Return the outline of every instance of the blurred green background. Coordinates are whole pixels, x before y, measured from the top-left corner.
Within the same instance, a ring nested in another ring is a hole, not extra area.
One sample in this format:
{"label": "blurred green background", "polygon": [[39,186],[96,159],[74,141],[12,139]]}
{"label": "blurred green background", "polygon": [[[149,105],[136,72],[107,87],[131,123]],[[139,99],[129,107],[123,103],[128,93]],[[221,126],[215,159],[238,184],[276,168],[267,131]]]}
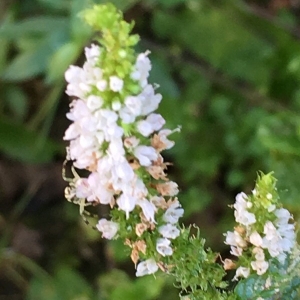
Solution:
{"label": "blurred green background", "polygon": [[[226,255],[229,249],[223,242],[223,233],[233,227],[233,214],[228,205],[233,203],[237,193],[241,191],[250,192],[253,187],[257,171],[274,171],[278,181],[278,188],[282,201],[299,222],[300,215],[300,1],[284,0],[223,0],[114,0],[115,4],[124,11],[126,21],[135,20],[136,24],[134,31],[142,37],[137,51],[151,50],[152,70],[151,81],[160,84],[160,92],[164,97],[159,111],[167,120],[168,128],[182,127],[181,133],[174,135],[176,146],[165,154],[166,160],[175,163],[169,169],[170,175],[181,187],[179,198],[185,209],[184,224],[197,223],[208,246]],[[134,279],[134,267],[127,257],[122,244],[118,241],[108,242],[101,239],[100,234],[86,225],[79,216],[78,207],[67,202],[63,194],[65,184],[61,177],[61,169],[65,154],[65,145],[61,138],[68,125],[65,115],[68,109],[69,99],[64,93],[65,85],[64,72],[70,64],[83,65],[83,48],[92,42],[91,31],[78,19],[78,12],[93,2],[86,0],[0,0],[0,284],[0,299],[55,300],[83,300],[87,299],[112,300],[132,300],[177,299],[178,292],[172,285],[172,279],[160,275]]]}

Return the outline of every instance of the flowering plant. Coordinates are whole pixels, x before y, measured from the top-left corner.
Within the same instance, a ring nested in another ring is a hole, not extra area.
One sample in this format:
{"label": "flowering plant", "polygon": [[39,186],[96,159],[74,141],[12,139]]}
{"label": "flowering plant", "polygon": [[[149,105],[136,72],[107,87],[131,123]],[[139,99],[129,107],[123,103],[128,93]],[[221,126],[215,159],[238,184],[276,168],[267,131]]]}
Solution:
{"label": "flowering plant", "polygon": [[[96,43],[85,49],[86,61],[82,67],[72,66],[65,73],[67,84],[66,92],[72,99],[70,112],[66,115],[72,122],[65,134],[64,139],[70,142],[67,151],[67,160],[72,162],[73,178],[66,178],[69,182],[66,192],[67,199],[79,205],[81,214],[90,216],[86,206],[106,205],[110,207],[110,218],[100,218],[96,215],[96,227],[106,239],[121,239],[130,250],[130,256],[136,268],[136,277],[155,273],[159,270],[174,276],[181,290],[181,299],[278,299],[276,297],[291,297],[290,289],[294,290],[300,283],[300,273],[295,266],[299,266],[299,259],[295,259],[299,252],[295,237],[295,225],[291,223],[292,217],[288,211],[281,207],[272,174],[260,174],[252,195],[239,194],[234,205],[236,222],[238,223],[233,232],[227,232],[225,243],[231,246],[231,254],[237,257],[235,261],[228,259],[222,260],[224,267],[217,262],[219,255],[206,248],[197,227],[195,236],[191,234],[192,227],[187,228],[180,226],[178,221],[184,212],[177,197],[178,185],[167,177],[166,170],[169,164],[163,160],[162,151],[172,148],[175,143],[168,136],[181,130],[177,128],[172,130],[165,127],[165,118],[156,112],[162,97],[156,90],[158,86],[147,82],[152,63],[148,57],[150,51],[136,55],[133,47],[138,43],[138,36],[130,34],[133,24],[126,23],[112,4],[95,6],[83,12],[81,17],[96,31],[100,31],[101,35],[96,38]],[[239,281],[235,289],[230,289],[224,280],[225,270],[237,269],[233,281]]]}

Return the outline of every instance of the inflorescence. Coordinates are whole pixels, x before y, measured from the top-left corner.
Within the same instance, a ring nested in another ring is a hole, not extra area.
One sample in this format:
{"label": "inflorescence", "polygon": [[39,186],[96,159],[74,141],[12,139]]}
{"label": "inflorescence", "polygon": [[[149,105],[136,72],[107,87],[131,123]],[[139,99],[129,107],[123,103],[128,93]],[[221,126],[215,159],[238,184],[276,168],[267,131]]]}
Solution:
{"label": "inflorescence", "polygon": [[241,193],[236,196],[236,201],[233,206],[235,210],[234,213],[237,224],[233,232],[229,231],[225,234],[226,238],[225,243],[231,246],[231,254],[238,258],[237,262],[227,259],[225,260],[224,265],[225,269],[233,269],[237,268],[234,280],[238,280],[239,277],[246,278],[254,272],[258,275],[262,275],[267,272],[271,262],[275,260],[282,265],[284,264],[288,254],[291,252],[295,244],[295,225],[291,223],[292,217],[288,210],[281,207],[275,185],[275,180],[270,173],[258,179],[256,186],[251,195],[246,195],[245,193]]}
{"label": "inflorescence", "polygon": [[[109,205],[111,209],[111,219],[100,218],[96,226],[104,238],[111,239],[119,236],[124,237],[128,246],[132,249],[131,257],[135,265],[142,257],[147,258],[138,264],[136,276],[140,276],[156,272],[158,268],[157,262],[160,256],[169,256],[173,254],[172,240],[179,236],[178,219],[183,215],[183,211],[177,199],[178,187],[176,183],[169,180],[165,172],[168,165],[163,159],[161,152],[174,146],[174,142],[168,139],[169,135],[180,129],[171,130],[164,128],[165,119],[156,112],[162,97],[156,90],[157,86],[150,84],[148,80],[151,63],[148,57],[149,52],[138,54],[136,59],[132,54],[129,42],[135,36],[128,36],[129,29],[124,21],[117,19],[114,24],[109,24],[111,31],[116,27],[115,43],[112,43],[111,34],[103,35],[100,41],[102,47],[95,44],[85,48],[86,61],[82,68],[71,65],[64,75],[68,85],[65,93],[74,98],[71,104],[71,108],[67,116],[72,122],[65,134],[64,139],[70,141],[67,160],[72,160],[75,168],[87,171],[88,176],[74,178],[69,193],[70,197],[85,205]],[[145,239],[155,237],[155,246],[150,248]],[[128,223],[124,229],[121,225],[122,221]]]}

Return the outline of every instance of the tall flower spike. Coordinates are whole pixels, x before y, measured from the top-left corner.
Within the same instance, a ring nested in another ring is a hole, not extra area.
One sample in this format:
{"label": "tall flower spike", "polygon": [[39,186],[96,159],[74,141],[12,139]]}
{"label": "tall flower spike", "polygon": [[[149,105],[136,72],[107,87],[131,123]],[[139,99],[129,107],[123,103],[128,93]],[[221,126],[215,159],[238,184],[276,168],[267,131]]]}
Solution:
{"label": "tall flower spike", "polygon": [[[137,276],[151,274],[157,271],[161,259],[172,254],[174,241],[180,234],[178,220],[184,212],[177,199],[173,198],[178,192],[177,184],[169,180],[165,173],[168,163],[164,162],[161,152],[172,147],[175,143],[166,139],[173,131],[164,127],[165,121],[161,115],[155,112],[162,98],[153,85],[148,82],[149,73],[151,69],[151,62],[148,57],[149,51],[136,55],[133,48],[139,37],[130,34],[133,25],[124,22],[121,15],[112,4],[95,6],[82,14],[85,21],[101,34],[96,43],[85,49],[86,60],[83,67],[72,66],[65,72],[65,78],[68,83],[66,93],[74,98],[70,106],[70,112],[66,115],[72,122],[65,134],[64,139],[70,142],[68,149],[69,157],[76,169],[86,170],[85,177],[76,176],[72,181],[72,193],[74,202],[79,203],[79,198],[83,209],[87,204],[100,205],[111,205],[111,220],[100,218],[97,222],[96,228],[102,233],[102,237],[109,239],[121,237],[132,250],[131,258],[137,266]],[[153,247],[147,244],[151,240]]]}
{"label": "tall flower spike", "polygon": [[275,184],[276,180],[271,173],[266,175],[262,174],[259,176],[254,190],[252,191],[252,195],[248,195],[241,193],[236,196],[236,201],[233,206],[235,210],[234,213],[237,224],[233,232],[228,231],[225,235],[226,239],[225,243],[231,246],[231,254],[238,257],[238,261],[234,264],[234,268],[238,266],[234,280],[238,280],[239,276],[247,278],[252,272],[258,275],[264,275],[272,264],[278,264],[283,266],[287,257],[292,251],[296,241],[295,230],[295,225],[291,223],[292,217],[288,210],[281,207]]}

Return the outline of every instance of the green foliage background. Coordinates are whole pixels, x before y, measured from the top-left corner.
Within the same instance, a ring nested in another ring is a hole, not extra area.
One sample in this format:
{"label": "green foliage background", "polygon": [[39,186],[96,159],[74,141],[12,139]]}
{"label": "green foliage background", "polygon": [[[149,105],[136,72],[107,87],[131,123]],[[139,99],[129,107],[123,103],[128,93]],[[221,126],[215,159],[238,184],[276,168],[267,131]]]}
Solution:
{"label": "green foliage background", "polygon": [[[285,206],[293,212],[297,222],[300,215],[300,84],[300,6],[278,1],[144,0],[111,0],[124,12],[126,20],[136,20],[135,32],[142,36],[138,51],[151,50],[152,70],[151,81],[159,84],[163,99],[160,110],[171,129],[181,124],[183,131],[175,136],[176,146],[165,154],[167,160],[175,163],[169,170],[171,177],[181,186],[180,199],[186,211],[184,223],[198,223],[209,246],[226,255],[227,248],[222,243],[222,233],[233,226],[233,217],[228,205],[233,203],[235,194],[242,190],[248,192],[253,188],[257,170],[276,172],[281,199]],[[176,299],[178,293],[172,286],[172,280],[162,276],[134,279],[134,269],[118,240],[110,243],[101,240],[100,235],[82,222],[76,208],[63,199],[63,185],[60,172],[65,153],[62,137],[68,123],[65,118],[69,100],[64,94],[65,84],[63,74],[70,64],[82,64],[84,47],[92,41],[92,34],[78,17],[78,12],[89,5],[103,1],[73,0],[2,0],[0,4],[0,214],[0,299],[55,299],[77,300],[90,299],[129,300]]]}

